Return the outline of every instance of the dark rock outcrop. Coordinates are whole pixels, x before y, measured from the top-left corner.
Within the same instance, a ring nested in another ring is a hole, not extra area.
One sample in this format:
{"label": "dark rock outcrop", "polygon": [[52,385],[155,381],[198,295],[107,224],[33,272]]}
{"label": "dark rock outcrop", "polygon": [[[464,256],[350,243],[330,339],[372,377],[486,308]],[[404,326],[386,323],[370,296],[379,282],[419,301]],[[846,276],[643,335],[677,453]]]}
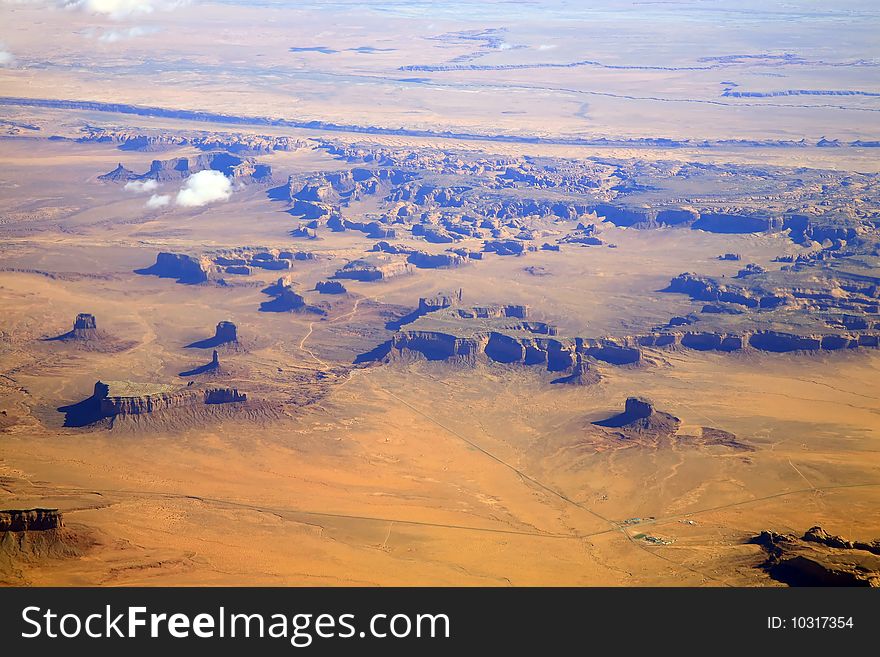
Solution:
{"label": "dark rock outcrop", "polygon": [[24,510],[0,510],[0,532],[46,531],[63,527],[62,513],[57,509],[47,509],[37,508]]}
{"label": "dark rock outcrop", "polygon": [[801,537],[791,534],[780,534],[766,529],[749,541],[758,545],[767,553],[767,559],[759,566],[773,578],[790,586],[835,586],[880,587],[880,541],[857,542],[830,535],[819,527],[813,527]]}

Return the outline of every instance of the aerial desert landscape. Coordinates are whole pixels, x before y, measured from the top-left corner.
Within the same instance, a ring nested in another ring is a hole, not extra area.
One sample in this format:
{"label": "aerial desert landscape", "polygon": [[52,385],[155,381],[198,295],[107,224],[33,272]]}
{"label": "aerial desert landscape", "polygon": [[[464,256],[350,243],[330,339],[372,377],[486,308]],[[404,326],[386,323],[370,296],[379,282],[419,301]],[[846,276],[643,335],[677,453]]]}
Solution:
{"label": "aerial desert landscape", "polygon": [[756,0],[596,1],[319,1],[0,0],[0,584],[8,586],[734,586],[880,586],[880,8],[871,0],[760,2]]}

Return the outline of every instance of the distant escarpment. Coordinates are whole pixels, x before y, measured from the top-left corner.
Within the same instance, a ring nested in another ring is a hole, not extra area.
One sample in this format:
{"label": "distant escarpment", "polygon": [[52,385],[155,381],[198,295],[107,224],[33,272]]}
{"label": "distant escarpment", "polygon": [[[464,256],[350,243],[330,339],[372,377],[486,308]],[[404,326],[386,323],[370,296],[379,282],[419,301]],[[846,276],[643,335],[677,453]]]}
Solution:
{"label": "distant escarpment", "polygon": [[184,157],[165,160],[153,160],[148,170],[142,174],[137,174],[124,167],[121,163],[112,171],[97,177],[101,181],[115,183],[152,180],[158,182],[181,181],[200,171],[207,170],[218,171],[238,182],[247,183],[264,183],[272,180],[272,171],[270,165],[258,164],[253,158],[240,156],[225,152],[212,152],[190,158]]}
{"label": "distant escarpment", "polygon": [[[295,176],[268,191],[270,199],[287,204],[287,211],[303,221],[291,230],[294,236],[315,239],[325,229],[337,232],[355,229],[376,240],[396,240],[407,234],[431,244],[454,244],[471,239],[483,240],[482,253],[504,256],[521,255],[540,249],[552,251],[574,247],[615,246],[604,242],[611,225],[645,230],[679,228],[727,234],[787,233],[796,244],[820,248],[827,258],[853,252],[869,252],[878,239],[879,175],[832,171],[609,158],[491,157],[472,152],[445,152],[435,148],[399,148],[320,141],[321,148],[354,167]],[[353,203],[370,200],[371,212],[350,212]],[[574,231],[565,222],[579,222]],[[441,267],[462,264],[448,260]],[[433,254],[427,263],[440,260]]]}
{"label": "distant escarpment", "polygon": [[820,527],[814,526],[801,536],[793,534],[781,534],[766,530],[752,538],[750,542],[757,544],[766,552],[767,558],[759,567],[774,579],[790,586],[835,586],[880,587],[880,540],[868,541],[853,541],[829,534]]}
{"label": "distant escarpment", "polygon": [[172,132],[157,131],[147,133],[122,130],[110,130],[86,125],[82,130],[84,134],[75,141],[82,143],[115,143],[120,150],[128,151],[151,152],[190,146],[205,151],[223,151],[240,155],[252,155],[267,154],[278,151],[291,151],[309,147],[308,142],[295,138],[279,136],[208,132],[181,132],[176,130]]}

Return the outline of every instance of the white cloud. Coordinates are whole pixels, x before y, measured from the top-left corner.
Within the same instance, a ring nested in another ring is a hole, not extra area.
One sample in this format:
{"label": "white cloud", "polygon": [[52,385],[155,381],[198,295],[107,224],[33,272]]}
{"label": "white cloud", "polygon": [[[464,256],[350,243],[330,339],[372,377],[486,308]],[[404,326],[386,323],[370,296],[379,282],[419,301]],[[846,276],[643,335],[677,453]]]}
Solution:
{"label": "white cloud", "polygon": [[557,46],[553,44],[541,44],[536,48],[540,51],[545,51],[555,49]]}
{"label": "white cloud", "polygon": [[105,43],[113,43],[151,34],[157,32],[158,28],[153,28],[138,26],[117,30],[106,30],[98,36],[98,40]]}
{"label": "white cloud", "polygon": [[123,189],[136,193],[151,192],[157,189],[158,185],[157,180],[148,180],[144,181],[134,180],[126,183]]}
{"label": "white cloud", "polygon": [[205,170],[194,174],[187,179],[184,186],[178,193],[176,199],[176,204],[185,207],[199,207],[215,201],[225,201],[229,199],[232,193],[232,186],[230,180],[219,171]]}
{"label": "white cloud", "polygon": [[14,55],[10,52],[4,49],[4,46],[2,42],[0,42],[0,66],[5,66],[13,64],[15,61]]}
{"label": "white cloud", "polygon": [[47,7],[55,7],[80,11],[107,16],[113,19],[122,19],[133,16],[150,14],[156,11],[167,11],[172,10],[182,5],[187,4],[188,0],[0,0],[4,4],[33,5]]}
{"label": "white cloud", "polygon": [[156,209],[167,206],[170,203],[171,199],[170,195],[157,195],[155,194],[150,197],[146,203],[146,207],[150,209]]}
{"label": "white cloud", "polygon": [[168,10],[173,9],[183,3],[170,0],[63,0],[64,7],[79,9],[92,13],[101,14],[116,19],[137,15],[149,14],[157,10]]}

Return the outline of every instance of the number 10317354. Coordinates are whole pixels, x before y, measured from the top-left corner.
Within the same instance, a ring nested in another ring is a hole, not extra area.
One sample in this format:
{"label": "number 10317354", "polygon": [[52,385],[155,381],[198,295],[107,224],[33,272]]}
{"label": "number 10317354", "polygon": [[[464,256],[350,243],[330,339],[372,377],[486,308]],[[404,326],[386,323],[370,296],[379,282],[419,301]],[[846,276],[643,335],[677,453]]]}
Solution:
{"label": "number 10317354", "polygon": [[771,616],[767,618],[767,629],[853,629],[854,625],[853,617],[849,616],[794,616],[785,618],[777,616]]}

